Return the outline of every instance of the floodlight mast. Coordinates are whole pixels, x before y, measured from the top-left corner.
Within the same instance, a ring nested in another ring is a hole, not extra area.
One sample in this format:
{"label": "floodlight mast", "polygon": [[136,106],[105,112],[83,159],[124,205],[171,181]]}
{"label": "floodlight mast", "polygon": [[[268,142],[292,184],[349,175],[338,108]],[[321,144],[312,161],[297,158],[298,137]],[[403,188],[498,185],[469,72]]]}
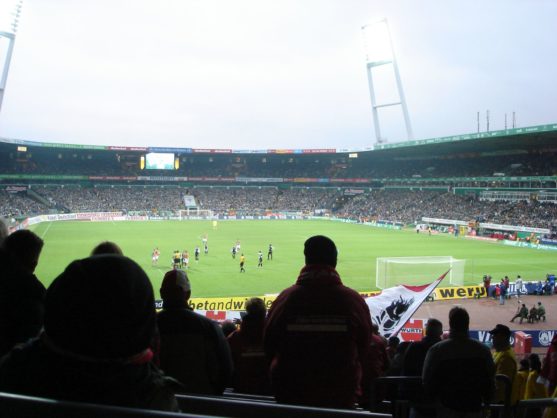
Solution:
{"label": "floodlight mast", "polygon": [[16,34],[20,16],[23,0],[18,0],[15,4],[12,12],[13,18],[8,28],[0,28],[0,40],[3,38],[7,39],[8,44],[5,57],[0,80],[0,112],[1,112],[4,95],[7,82],[8,75],[11,59],[13,52]]}
{"label": "floodlight mast", "polygon": [[[372,110],[376,140],[379,144],[385,142],[381,136],[381,132],[379,116],[379,109],[385,107],[396,106],[400,105],[402,109],[407,135],[407,139],[413,139],[413,133],[408,110],[397,63],[387,19],[385,18],[363,26],[362,31],[364,39],[364,46],[366,49],[366,67]],[[378,104],[375,92],[373,77],[373,68],[391,64],[393,69],[397,86],[399,100],[395,102]],[[383,40],[379,39],[381,35],[376,33],[375,39],[370,39],[378,44],[382,41],[383,45],[379,45],[379,50],[383,49],[383,56],[373,56],[377,54],[371,53],[367,42],[368,38],[365,34],[370,32],[379,26],[384,26]]]}

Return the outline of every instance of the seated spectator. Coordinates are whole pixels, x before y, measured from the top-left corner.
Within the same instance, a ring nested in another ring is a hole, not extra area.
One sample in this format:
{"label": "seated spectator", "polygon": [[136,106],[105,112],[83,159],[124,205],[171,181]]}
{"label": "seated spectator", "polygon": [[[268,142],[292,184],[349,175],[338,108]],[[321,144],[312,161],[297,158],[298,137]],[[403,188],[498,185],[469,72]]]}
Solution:
{"label": "seated spectator", "polygon": [[155,332],[155,312],[152,286],[144,271],[133,261],[124,257],[112,255],[102,255],[74,261],[51,284],[46,294],[44,330],[40,337],[23,346],[14,349],[0,362],[0,391],[69,401],[93,403],[129,407],[177,411],[177,403],[173,393],[178,383],[164,376],[151,362],[152,352],[149,347]]}
{"label": "seated spectator", "polygon": [[176,269],[166,273],[163,279],[160,292],[163,303],[163,310],[157,314],[157,323],[160,336],[160,367],[169,375],[177,379],[183,384],[185,392],[189,393],[221,395],[229,382],[232,374],[232,363],[230,349],[219,325],[210,319],[196,313],[189,307],[188,302],[191,295],[191,285],[186,273],[182,270]]}
{"label": "seated spectator", "polygon": [[231,349],[234,366],[233,380],[232,387],[237,392],[260,394],[267,395],[271,394],[270,383],[268,376],[269,365],[264,353],[263,344],[263,334],[266,317],[266,308],[263,300],[259,298],[250,298],[246,304],[246,314],[242,319],[239,329],[234,332],[227,338]]}
{"label": "seated spectator", "polygon": [[537,320],[543,320],[544,323],[546,320],[546,312],[545,308],[540,301],[538,301],[537,312]]}
{"label": "seated spectator", "polygon": [[29,339],[37,336],[43,325],[45,287],[34,274],[43,245],[42,239],[32,232],[27,230],[19,230],[6,237],[0,245],[0,356],[4,355],[17,344],[25,342]]}
{"label": "seated spectator", "polygon": [[519,308],[517,312],[510,321],[510,322],[514,322],[514,319],[519,318],[520,318],[520,323],[521,325],[524,319],[528,319],[528,310],[525,304],[522,304]]}
{"label": "seated spectator", "polygon": [[528,319],[528,323],[533,323],[538,321],[538,312],[536,307],[535,305],[529,310]]}
{"label": "seated spectator", "polygon": [[431,347],[427,353],[422,374],[424,390],[428,396],[439,401],[437,415],[439,417],[451,417],[455,416],[476,417],[481,417],[483,407],[491,401],[494,389],[495,366],[489,349],[480,342],[469,337],[469,315],[465,309],[458,307],[453,307],[449,314],[450,333],[449,338],[438,343]]}
{"label": "seated spectator", "polygon": [[92,251],[91,255],[110,254],[123,255],[123,253],[119,246],[116,243],[108,241],[104,241],[97,245]]}
{"label": "seated spectator", "polygon": [[366,367],[368,352],[371,341],[372,324],[369,309],[364,300],[357,292],[343,285],[335,269],[337,262],[337,250],[333,241],[323,236],[313,236],[304,243],[305,265],[294,285],[282,291],[273,304],[270,310],[265,331],[264,342],[265,351],[271,362],[271,380],[276,400],[281,403],[301,404],[337,408],[352,408],[362,391],[361,385],[362,367]]}

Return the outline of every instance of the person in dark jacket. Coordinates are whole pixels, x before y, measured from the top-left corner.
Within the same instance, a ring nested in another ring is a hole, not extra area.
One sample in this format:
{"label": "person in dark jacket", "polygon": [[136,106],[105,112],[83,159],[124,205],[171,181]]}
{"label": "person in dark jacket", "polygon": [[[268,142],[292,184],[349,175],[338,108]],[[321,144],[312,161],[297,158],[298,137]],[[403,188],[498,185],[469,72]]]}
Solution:
{"label": "person in dark jacket", "polygon": [[246,303],[246,314],[242,319],[239,329],[233,332],[227,339],[231,349],[234,365],[234,369],[232,385],[233,389],[237,392],[267,395],[271,395],[270,380],[269,382],[268,371],[269,365],[263,349],[263,334],[266,318],[266,309],[264,301],[259,298],[251,298]]}
{"label": "person in dark jacket", "polygon": [[175,411],[179,410],[174,393],[179,387],[178,383],[166,376],[150,362],[153,355],[150,347],[155,331],[155,312],[153,290],[146,273],[133,260],[117,255],[100,255],[72,262],[54,281],[48,289],[45,301],[44,331],[39,337],[22,346],[14,348],[0,363],[0,391],[61,400],[103,404],[117,406]]}
{"label": "person in dark jacket", "polygon": [[25,342],[29,339],[37,336],[43,324],[45,287],[34,274],[43,245],[43,240],[31,231],[25,230],[19,230],[6,237],[0,245],[0,357],[10,351],[16,344]]}
{"label": "person in dark jacket", "polygon": [[264,338],[265,353],[271,362],[271,381],[276,400],[281,403],[299,404],[338,408],[352,408],[362,391],[361,382],[362,368],[367,366],[369,347],[371,343],[372,327],[369,308],[358,293],[342,284],[340,277],[335,269],[337,262],[337,250],[333,240],[323,236],[313,236],[304,243],[305,265],[294,285],[282,291],[273,304],[269,312]]}
{"label": "person in dark jacket", "polygon": [[177,269],[166,272],[161,286],[160,293],[163,300],[163,310],[157,314],[157,322],[160,340],[160,367],[169,375],[181,382],[186,393],[221,395],[230,381],[232,373],[232,360],[229,346],[219,325],[214,321],[196,313],[189,307],[188,302],[191,295],[191,285],[186,273],[181,270]]}

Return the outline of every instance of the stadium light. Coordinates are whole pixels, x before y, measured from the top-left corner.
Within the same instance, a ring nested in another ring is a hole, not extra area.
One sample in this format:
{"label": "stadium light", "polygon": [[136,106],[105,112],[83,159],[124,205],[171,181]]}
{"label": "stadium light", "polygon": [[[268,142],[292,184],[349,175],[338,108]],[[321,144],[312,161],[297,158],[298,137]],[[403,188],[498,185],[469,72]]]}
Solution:
{"label": "stadium light", "polygon": [[[366,69],[368,78],[369,90],[372,107],[372,112],[377,143],[382,143],[379,115],[379,109],[383,107],[396,106],[401,105],[407,133],[407,139],[413,139],[413,134],[401,80],[395,55],[391,36],[387,19],[383,18],[362,26],[363,43],[366,56]],[[373,68],[384,65],[391,65],[395,76],[399,100],[394,102],[377,104],[373,78]]]}
{"label": "stadium light", "polygon": [[3,55],[0,59],[2,66],[0,82],[0,113],[1,111],[2,105],[11,59],[15,42],[15,38],[19,23],[23,0],[4,0],[0,5],[0,44],[7,44],[7,46],[4,50],[4,45],[0,45],[0,51]]}

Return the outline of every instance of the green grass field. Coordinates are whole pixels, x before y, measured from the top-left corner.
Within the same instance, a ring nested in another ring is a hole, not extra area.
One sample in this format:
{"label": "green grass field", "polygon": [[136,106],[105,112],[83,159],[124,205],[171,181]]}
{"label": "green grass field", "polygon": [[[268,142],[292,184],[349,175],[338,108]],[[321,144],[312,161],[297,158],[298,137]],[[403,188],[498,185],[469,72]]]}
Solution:
{"label": "green grass field", "polygon": [[[483,274],[491,274],[495,281],[508,274],[513,280],[518,273],[526,280],[544,279],[547,272],[557,272],[557,258],[554,252],[506,246],[443,235],[436,236],[418,235],[412,230],[388,230],[361,225],[323,221],[219,221],[215,231],[210,221],[160,221],[156,222],[63,222],[42,223],[31,228],[46,241],[36,273],[46,286],[73,260],[86,257],[95,245],[104,240],[113,241],[120,245],[124,253],[142,266],[152,280],[156,296],[164,273],[170,269],[172,251],[188,249],[191,255],[189,274],[194,297],[251,296],[277,293],[294,282],[303,263],[303,243],[310,236],[320,234],[329,236],[336,242],[339,252],[338,270],[345,284],[361,291],[368,291],[375,288],[376,257],[425,256],[450,256],[466,260],[465,284],[478,284]],[[239,259],[233,260],[230,251],[236,240],[240,240],[242,252],[246,255],[246,273],[239,273]],[[201,237],[208,233],[209,255],[201,254],[199,264],[192,259],[195,245],[201,246]],[[151,252],[156,245],[162,253],[157,267],[151,265]],[[266,261],[267,248],[271,242],[274,247],[274,260]],[[264,252],[264,267],[257,268],[257,250]]]}

